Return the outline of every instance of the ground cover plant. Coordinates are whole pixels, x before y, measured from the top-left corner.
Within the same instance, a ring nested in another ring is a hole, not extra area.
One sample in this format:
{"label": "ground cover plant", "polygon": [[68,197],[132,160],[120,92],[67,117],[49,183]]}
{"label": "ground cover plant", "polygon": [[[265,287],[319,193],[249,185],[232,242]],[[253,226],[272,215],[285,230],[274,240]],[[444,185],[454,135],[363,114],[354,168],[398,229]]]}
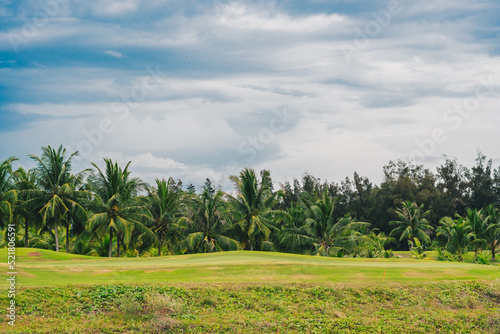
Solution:
{"label": "ground cover plant", "polygon": [[[164,257],[132,258],[100,258],[33,249],[21,249],[17,250],[19,263],[16,328],[10,328],[4,319],[1,329],[5,333],[229,333],[276,333],[280,332],[301,333],[399,333],[403,332],[424,333],[434,332],[453,333],[496,333],[500,324],[500,265],[482,266],[472,263],[475,254],[467,254],[466,263],[411,259],[409,252],[400,252],[390,259],[335,258],[268,252],[237,251]],[[1,296],[2,304],[7,303],[7,296]],[[2,281],[0,287],[6,290],[8,286]],[[0,254],[4,259],[7,253],[1,249]]]}
{"label": "ground cover plant", "polygon": [[205,333],[380,333],[497,333],[500,325],[500,280],[488,282],[450,282],[406,285],[401,283],[383,284],[250,284],[209,284],[203,283],[143,285],[104,285],[22,289],[19,299],[19,318],[15,331],[4,328],[3,333]]}

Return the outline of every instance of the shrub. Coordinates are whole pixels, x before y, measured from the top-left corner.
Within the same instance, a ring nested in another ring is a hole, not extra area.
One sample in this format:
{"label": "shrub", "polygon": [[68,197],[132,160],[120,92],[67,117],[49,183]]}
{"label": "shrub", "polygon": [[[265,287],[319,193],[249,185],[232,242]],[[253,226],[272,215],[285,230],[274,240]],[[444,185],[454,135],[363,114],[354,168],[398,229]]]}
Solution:
{"label": "shrub", "polygon": [[484,251],[482,252],[477,253],[475,260],[476,263],[485,265],[489,265],[490,263],[489,259],[491,255],[490,256],[489,252]]}

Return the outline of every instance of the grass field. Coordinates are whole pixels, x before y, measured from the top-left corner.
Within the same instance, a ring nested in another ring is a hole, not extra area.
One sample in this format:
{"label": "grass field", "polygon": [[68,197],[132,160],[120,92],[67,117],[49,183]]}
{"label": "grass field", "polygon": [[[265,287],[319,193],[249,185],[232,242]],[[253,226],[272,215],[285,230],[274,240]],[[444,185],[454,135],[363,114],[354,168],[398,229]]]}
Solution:
{"label": "grass field", "polygon": [[[18,248],[16,257],[17,273],[17,315],[15,328],[8,326],[4,317],[0,333],[500,333],[500,266],[407,259],[360,259],[326,258],[287,254],[244,251],[151,258],[96,258],[36,249]],[[4,248],[0,251],[2,272],[7,272],[7,253]],[[2,306],[8,302],[6,293],[0,295]],[[7,292],[7,285],[3,279],[0,285]]]}
{"label": "grass field", "polygon": [[[20,287],[31,287],[54,286],[73,284],[146,283],[172,283],[191,282],[214,283],[357,283],[363,284],[388,282],[428,282],[458,280],[490,280],[500,277],[500,266],[494,265],[487,266],[468,263],[444,262],[429,260],[399,259],[367,259],[329,258],[277,253],[243,251],[148,258],[101,258],[54,252],[40,249],[18,248],[16,257],[17,273],[17,280]],[[0,255],[3,260],[0,264],[3,271],[7,271],[6,249],[1,249]],[[0,286],[7,286],[7,282],[1,281]]]}

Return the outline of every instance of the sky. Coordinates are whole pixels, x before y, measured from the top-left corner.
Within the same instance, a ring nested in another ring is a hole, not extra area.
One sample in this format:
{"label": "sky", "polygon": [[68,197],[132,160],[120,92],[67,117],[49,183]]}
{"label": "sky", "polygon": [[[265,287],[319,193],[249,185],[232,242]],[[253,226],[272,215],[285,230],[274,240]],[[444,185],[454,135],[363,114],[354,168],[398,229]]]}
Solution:
{"label": "sky", "polygon": [[338,182],[356,171],[376,183],[382,182],[382,167],[391,160],[411,160],[432,169],[444,162],[444,153],[471,168],[479,149],[498,166],[500,162],[499,136],[500,112],[500,2],[496,0],[369,0],[192,1],[187,0],[0,0],[0,161],[12,155],[20,158],[19,164],[29,168],[35,165],[26,155],[40,155],[42,146],[65,146],[69,152],[80,151],[74,163],[75,170],[87,169],[92,161],[103,166],[103,156],[124,164],[131,160],[132,173],[151,183],[155,178],[170,177],[200,186],[207,177],[228,187],[227,175],[236,175],[242,168],[269,169],[275,182],[291,181],[307,172],[324,180]]}

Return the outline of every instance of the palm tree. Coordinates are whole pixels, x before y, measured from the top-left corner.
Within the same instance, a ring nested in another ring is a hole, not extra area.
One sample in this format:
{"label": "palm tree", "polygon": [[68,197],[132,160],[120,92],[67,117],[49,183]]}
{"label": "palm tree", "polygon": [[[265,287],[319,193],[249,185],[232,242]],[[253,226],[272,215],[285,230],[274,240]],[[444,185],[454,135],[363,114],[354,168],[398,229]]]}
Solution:
{"label": "palm tree", "polygon": [[280,226],[280,230],[277,234],[277,244],[280,251],[300,253],[310,253],[314,251],[315,247],[314,248],[315,239],[309,232],[308,228],[305,224],[305,214],[303,208],[292,203],[290,208],[288,208],[286,217],[282,221],[282,225]]}
{"label": "palm tree", "polygon": [[205,189],[203,193],[193,199],[191,205],[193,212],[191,219],[185,221],[191,225],[193,232],[189,233],[186,238],[179,243],[177,247],[183,252],[209,252],[240,249],[240,244],[236,240],[224,235],[224,231],[228,229],[229,225],[229,214],[226,203],[223,198],[225,194],[221,191],[214,192],[209,189]]}
{"label": "palm tree", "polygon": [[490,205],[485,208],[487,217],[486,222],[487,222],[486,227],[485,239],[490,249],[492,256],[492,261],[496,261],[496,248],[500,246],[500,214],[499,210],[494,207],[494,205]]}
{"label": "palm tree", "polygon": [[479,209],[481,210],[467,208],[466,211],[467,222],[470,227],[470,235],[471,243],[470,245],[473,250],[474,248],[475,255],[477,256],[479,250],[487,247],[486,235],[486,231],[488,224],[487,215],[483,214],[483,209]]}
{"label": "palm tree", "polygon": [[107,233],[109,234],[109,247],[108,256],[112,258],[113,240],[114,233],[117,235],[117,256],[120,256],[120,242],[124,242],[127,247],[132,237],[133,231],[140,237],[137,239],[155,238],[154,233],[144,225],[151,221],[151,217],[146,206],[146,201],[138,197],[138,192],[146,190],[146,185],[139,178],[131,178],[129,168],[131,161],[122,169],[117,163],[105,158],[105,169],[103,172],[95,163],[91,163],[96,170],[89,176],[89,185],[95,196],[92,205],[93,216],[89,220],[87,230],[91,233],[101,235]]}
{"label": "palm tree", "polygon": [[[40,188],[38,187],[36,174],[31,170],[25,170],[22,166],[15,171],[13,175],[15,187],[19,195],[19,199],[21,203],[26,201],[30,199],[29,195],[31,190],[40,190]],[[36,218],[37,214],[36,214],[40,209],[34,210],[30,210],[20,204],[17,208],[18,210],[18,214],[23,218],[25,231],[24,234],[24,246],[27,247],[29,246],[29,230],[30,224],[34,222]]]}
{"label": "palm tree", "polygon": [[446,250],[453,254],[456,254],[459,260],[463,261],[462,255],[467,252],[469,245],[470,237],[470,233],[471,229],[468,223],[467,219],[457,214],[455,220],[449,217],[445,217],[441,219],[439,223],[440,225],[436,231],[436,237],[442,237],[446,240],[445,245]]}
{"label": "palm tree", "polygon": [[377,235],[374,231],[370,231],[367,237],[370,240],[366,242],[364,246],[363,255],[369,258],[389,257],[393,257],[393,254],[391,250],[385,250],[385,246],[394,240],[392,239],[394,238],[386,236],[384,232],[379,232]]}
{"label": "palm tree", "polygon": [[35,237],[32,238],[29,242],[30,247],[37,248],[52,250],[54,251],[56,249],[56,245],[60,243],[64,243],[66,238],[61,227],[58,227],[60,233],[57,232],[58,240],[54,239],[56,234],[53,233],[45,227],[40,230]]}
{"label": "palm tree", "polygon": [[272,183],[269,171],[261,171],[262,178],[260,182],[256,176],[254,169],[246,168],[240,172],[239,177],[234,175],[230,177],[234,184],[236,192],[236,198],[232,197],[232,202],[241,217],[235,224],[243,234],[242,239],[242,245],[252,251],[257,248],[261,250],[270,245],[270,239],[273,231],[277,231],[272,218],[287,215],[282,211],[272,210],[272,206],[275,201],[275,197],[271,190]]}
{"label": "palm tree", "polygon": [[14,212],[14,206],[17,200],[17,192],[13,189],[12,180],[12,163],[17,160],[17,158],[11,157],[0,163],[0,224],[3,224],[3,219],[2,215],[8,216],[6,217],[9,224],[12,220]]}
{"label": "palm tree", "polygon": [[23,191],[28,198],[23,204],[23,210],[33,210],[41,207],[39,212],[42,216],[42,224],[46,225],[49,221],[53,222],[54,237],[55,243],[55,251],[59,252],[59,226],[65,222],[67,226],[66,233],[66,252],[70,252],[69,245],[69,230],[68,225],[65,219],[68,219],[68,214],[71,210],[80,219],[85,219],[87,214],[81,203],[83,203],[88,197],[88,193],[81,190],[76,190],[73,182],[75,178],[81,177],[87,171],[82,171],[75,176],[71,175],[72,159],[79,154],[76,151],[66,158],[66,149],[61,145],[57,150],[50,146],[42,147],[42,153],[41,157],[33,155],[28,156],[38,163],[34,170],[40,189],[30,189]]}
{"label": "palm tree", "polygon": [[179,209],[181,202],[182,193],[175,185],[174,181],[171,177],[168,181],[164,179],[155,179],[156,187],[148,190],[148,199],[153,221],[153,230],[156,234],[158,239],[158,256],[161,256],[162,252],[162,246],[165,238],[167,238],[167,247],[170,248],[174,245],[169,243],[169,238],[174,232],[173,228],[177,223],[179,219]]}
{"label": "palm tree", "polygon": [[335,216],[335,203],[336,199],[329,196],[327,188],[320,195],[316,193],[312,196],[306,193],[301,197],[301,204],[305,211],[307,217],[305,221],[309,234],[315,238],[316,252],[323,256],[328,256],[336,254],[340,251],[351,251],[356,245],[360,245],[365,242],[370,240],[359,231],[363,228],[367,227],[369,223],[356,221],[348,214],[337,220]]}
{"label": "palm tree", "polygon": [[92,242],[92,235],[88,233],[86,232],[88,231],[83,231],[82,233],[78,235],[78,236],[74,242],[72,247],[71,252],[75,254],[86,255],[91,255],[95,254],[94,250],[94,246]]}
{"label": "palm tree", "polygon": [[432,211],[423,211],[424,205],[419,206],[414,202],[404,201],[401,208],[396,209],[396,214],[400,220],[388,222],[391,225],[397,226],[391,231],[390,236],[400,235],[399,242],[406,238],[411,245],[416,237],[421,243],[429,242],[430,238],[427,232],[433,230],[426,218]]}

